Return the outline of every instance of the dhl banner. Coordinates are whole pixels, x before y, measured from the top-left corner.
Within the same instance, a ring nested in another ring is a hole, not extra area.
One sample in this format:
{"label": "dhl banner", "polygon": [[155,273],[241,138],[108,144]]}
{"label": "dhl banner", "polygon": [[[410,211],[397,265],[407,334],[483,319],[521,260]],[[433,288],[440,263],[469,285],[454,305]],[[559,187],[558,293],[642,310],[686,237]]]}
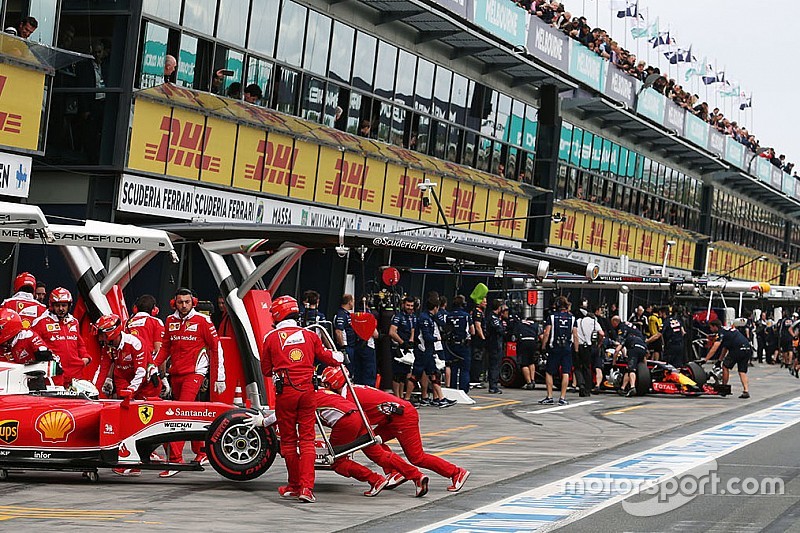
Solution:
{"label": "dhl banner", "polygon": [[[708,272],[712,275],[724,275],[739,279],[745,279],[755,281],[768,281],[774,283],[779,279],[781,264],[779,258],[767,254],[758,254],[749,248],[723,241],[714,242],[714,248],[708,252]],[[765,260],[758,259],[761,255],[765,256]]]}
{"label": "dhl banner", "polygon": [[7,147],[30,151],[39,151],[39,138],[43,105],[45,73],[4,63],[0,63],[0,145]]}
{"label": "dhl banner", "polygon": [[[426,178],[437,185],[435,189],[449,222],[470,222],[528,216],[529,197],[520,185],[484,175],[476,170],[433,159],[422,154],[350,135],[270,111],[185,89],[161,86],[160,99],[136,98],[129,144],[128,169],[163,175],[318,203],[324,205],[438,224],[443,223],[435,203],[423,206],[423,192],[416,186]],[[471,223],[468,229],[516,239],[524,239],[527,229],[526,220],[511,220],[495,223]],[[341,141],[336,147],[327,144]]]}
{"label": "dhl banner", "polygon": [[788,266],[786,277],[786,286],[800,286],[800,263],[796,263]]}

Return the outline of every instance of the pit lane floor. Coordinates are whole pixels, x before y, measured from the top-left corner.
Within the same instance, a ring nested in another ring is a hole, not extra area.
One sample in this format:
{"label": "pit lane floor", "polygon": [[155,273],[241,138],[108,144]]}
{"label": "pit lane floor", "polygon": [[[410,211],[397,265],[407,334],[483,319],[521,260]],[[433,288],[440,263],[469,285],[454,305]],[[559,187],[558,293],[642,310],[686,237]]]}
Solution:
{"label": "pit lane floor", "polygon": [[[430,493],[422,499],[413,498],[413,486],[409,483],[370,499],[360,495],[366,486],[330,472],[317,472],[317,503],[310,506],[280,499],[275,489],[285,482],[285,471],[280,458],[269,472],[253,482],[238,484],[224,480],[211,470],[200,473],[184,473],[166,480],[157,479],[157,472],[144,472],[140,478],[121,478],[102,470],[100,484],[91,484],[72,473],[15,472],[0,488],[0,527],[56,527],[64,529],[129,528],[135,523],[152,530],[219,530],[258,531],[294,528],[299,531],[406,531],[426,526],[501,499],[676,438],[797,396],[800,382],[777,367],[762,365],[751,369],[751,400],[739,400],[740,385],[734,381],[734,396],[686,398],[677,396],[653,396],[626,399],[610,393],[583,399],[572,393],[568,410],[537,405],[544,391],[506,390],[502,396],[489,395],[479,388],[471,395],[479,402],[474,406],[457,406],[444,410],[421,408],[421,424],[426,450],[467,468],[473,473],[460,494],[447,493],[448,481],[431,473]],[[596,514],[598,518],[614,511],[613,506]],[[570,527],[585,527],[580,521]],[[609,521],[603,529],[613,529]],[[740,464],[759,464],[751,460]]]}

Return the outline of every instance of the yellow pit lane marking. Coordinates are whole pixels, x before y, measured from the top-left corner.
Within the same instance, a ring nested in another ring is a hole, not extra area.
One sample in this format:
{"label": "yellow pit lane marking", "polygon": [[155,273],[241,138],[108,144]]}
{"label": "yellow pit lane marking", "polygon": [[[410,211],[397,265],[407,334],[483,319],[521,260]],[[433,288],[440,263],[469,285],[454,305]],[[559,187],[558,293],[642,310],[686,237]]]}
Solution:
{"label": "yellow pit lane marking", "polygon": [[131,515],[145,512],[140,510],[89,510],[57,508],[31,508],[15,506],[0,506],[0,521],[17,518],[38,519],[65,519],[82,520],[111,521],[127,517]]}
{"label": "yellow pit lane marking", "polygon": [[446,429],[439,431],[429,433],[425,433],[420,436],[427,437],[440,436],[459,431],[476,428],[479,425],[475,424],[468,425]]}
{"label": "yellow pit lane marking", "polygon": [[490,405],[474,407],[469,408],[472,410],[480,410],[499,407],[504,406],[518,404],[523,402],[517,400],[510,400],[506,401],[500,401],[499,403],[495,403]]}
{"label": "yellow pit lane marking", "polygon": [[450,455],[461,451],[473,449],[490,445],[500,443],[516,437],[508,436],[498,438],[480,442],[463,446],[447,449],[440,452],[434,453],[431,455],[439,456]]}
{"label": "yellow pit lane marking", "polygon": [[632,406],[620,409],[609,411],[603,413],[603,416],[620,414],[645,407],[645,405],[635,405],[637,406]]}

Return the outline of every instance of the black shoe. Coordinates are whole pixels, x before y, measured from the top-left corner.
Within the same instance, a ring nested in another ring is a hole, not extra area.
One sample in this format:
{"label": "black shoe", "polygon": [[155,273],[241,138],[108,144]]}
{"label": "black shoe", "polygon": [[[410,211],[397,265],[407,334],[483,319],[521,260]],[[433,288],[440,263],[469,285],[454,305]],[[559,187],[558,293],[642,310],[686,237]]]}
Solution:
{"label": "black shoe", "polygon": [[489,394],[502,394],[502,390],[501,390],[498,388],[493,388],[495,389],[490,388],[488,391]]}
{"label": "black shoe", "polygon": [[598,387],[596,387],[591,390],[591,394],[598,395],[596,394],[600,394],[601,391],[600,390]]}
{"label": "black shoe", "polygon": [[625,395],[627,397],[631,397],[635,396],[636,392],[635,389],[631,388],[630,388]]}
{"label": "black shoe", "polygon": [[749,399],[750,397],[749,392],[745,391],[738,397],[741,399]]}

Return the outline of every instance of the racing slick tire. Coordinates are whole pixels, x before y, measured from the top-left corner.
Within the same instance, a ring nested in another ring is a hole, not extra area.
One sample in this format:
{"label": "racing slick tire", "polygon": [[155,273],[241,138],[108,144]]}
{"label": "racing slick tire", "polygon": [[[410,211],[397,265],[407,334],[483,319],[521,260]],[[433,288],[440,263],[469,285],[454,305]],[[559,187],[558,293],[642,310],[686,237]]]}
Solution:
{"label": "racing slick tire", "polygon": [[206,451],[210,464],[215,471],[225,478],[236,481],[247,481],[257,478],[269,469],[277,456],[279,447],[278,439],[272,427],[252,428],[245,422],[249,413],[255,413],[252,409],[234,409],[224,413],[215,419],[209,428],[206,440]]}
{"label": "racing slick tire", "polygon": [[689,371],[689,375],[692,379],[696,383],[698,387],[702,387],[708,381],[708,377],[705,371],[699,363],[693,362],[689,362],[686,367]]}
{"label": "racing slick tire", "polygon": [[500,384],[505,388],[518,388],[522,386],[524,381],[520,367],[515,358],[509,357],[504,357],[501,363],[499,378]]}
{"label": "racing slick tire", "polygon": [[646,362],[642,362],[638,364],[636,371],[636,396],[645,396],[650,390],[652,383],[651,374]]}

